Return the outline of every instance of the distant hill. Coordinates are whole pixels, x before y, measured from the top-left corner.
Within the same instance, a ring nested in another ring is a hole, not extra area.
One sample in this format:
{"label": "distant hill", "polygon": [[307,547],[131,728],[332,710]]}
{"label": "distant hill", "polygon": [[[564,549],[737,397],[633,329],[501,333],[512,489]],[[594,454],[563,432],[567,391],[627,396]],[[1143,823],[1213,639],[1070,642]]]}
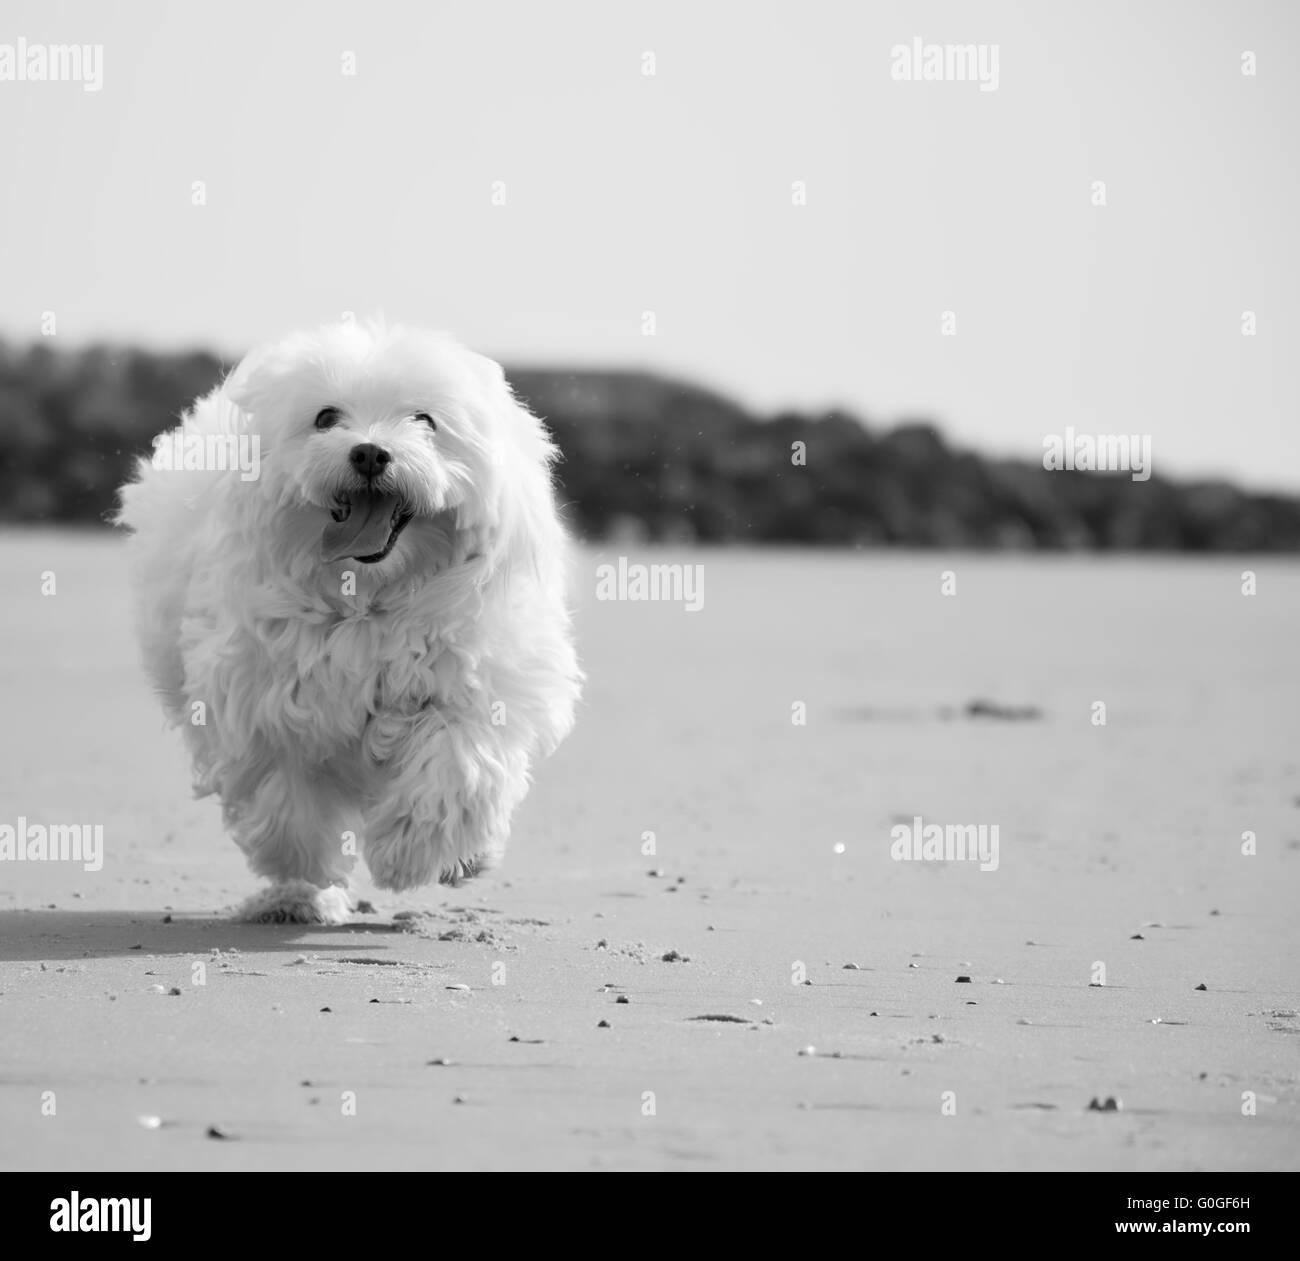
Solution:
{"label": "distant hill", "polygon": [[[717,393],[649,373],[522,368],[507,372],[518,394],[546,419],[565,455],[559,471],[562,496],[576,529],[586,537],[882,546],[1205,551],[1300,551],[1300,498],[1242,492],[1226,482],[1133,481],[1127,474],[1049,472],[1036,460],[991,459],[949,447],[935,426],[917,421],[879,432],[844,412],[757,417]],[[102,521],[132,459],[231,366],[204,352],[169,354],[101,347],[70,352],[40,344],[24,349],[0,346],[0,462],[7,492],[0,500],[0,522]],[[791,461],[795,443],[804,443],[806,464]]]}

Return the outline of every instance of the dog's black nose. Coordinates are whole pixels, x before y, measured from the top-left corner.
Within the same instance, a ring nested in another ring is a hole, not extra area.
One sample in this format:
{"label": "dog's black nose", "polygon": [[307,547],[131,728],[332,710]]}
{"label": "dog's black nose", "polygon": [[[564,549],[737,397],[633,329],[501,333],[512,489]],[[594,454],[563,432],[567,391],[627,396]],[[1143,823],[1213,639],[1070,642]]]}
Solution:
{"label": "dog's black nose", "polygon": [[350,461],[357,472],[369,480],[382,475],[392,458],[389,452],[373,443],[364,443],[354,446],[350,453]]}

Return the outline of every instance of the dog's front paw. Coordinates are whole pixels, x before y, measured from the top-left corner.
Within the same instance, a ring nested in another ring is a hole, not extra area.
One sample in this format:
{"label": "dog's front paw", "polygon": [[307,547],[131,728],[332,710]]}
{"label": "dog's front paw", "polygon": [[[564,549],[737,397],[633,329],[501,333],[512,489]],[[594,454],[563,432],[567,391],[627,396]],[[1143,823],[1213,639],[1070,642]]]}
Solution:
{"label": "dog's front paw", "polygon": [[398,891],[421,887],[434,881],[454,887],[497,866],[501,846],[462,858],[446,853],[445,841],[426,840],[410,827],[404,826],[389,835],[367,835],[366,861],[376,887]]}
{"label": "dog's front paw", "polygon": [[344,888],[337,886],[321,888],[301,879],[270,886],[247,899],[239,908],[236,916],[245,922],[269,924],[342,924],[348,922],[352,905]]}
{"label": "dog's front paw", "polygon": [[449,868],[443,868],[438,877],[439,883],[451,887],[458,887],[464,883],[497,866],[497,860],[492,854],[484,853],[472,858],[455,860]]}

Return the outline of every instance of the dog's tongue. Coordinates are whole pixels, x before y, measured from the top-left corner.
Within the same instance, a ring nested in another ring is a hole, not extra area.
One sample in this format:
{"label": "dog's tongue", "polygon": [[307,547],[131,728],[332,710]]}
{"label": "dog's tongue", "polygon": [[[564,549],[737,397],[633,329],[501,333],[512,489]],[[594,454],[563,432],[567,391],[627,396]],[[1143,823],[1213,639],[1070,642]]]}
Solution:
{"label": "dog's tongue", "polygon": [[327,563],[347,557],[360,558],[377,554],[383,551],[388,542],[398,501],[396,495],[376,495],[354,492],[351,496],[351,510],[346,520],[339,522],[331,520],[324,530],[322,538],[322,560]]}

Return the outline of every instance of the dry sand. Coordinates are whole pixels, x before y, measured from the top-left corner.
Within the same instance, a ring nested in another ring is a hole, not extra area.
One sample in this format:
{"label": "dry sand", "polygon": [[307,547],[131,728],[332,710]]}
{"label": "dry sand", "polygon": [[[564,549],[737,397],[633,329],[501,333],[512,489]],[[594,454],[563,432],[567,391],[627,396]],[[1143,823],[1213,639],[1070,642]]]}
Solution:
{"label": "dry sand", "polygon": [[[377,910],[346,929],[243,927],[222,915],[254,886],[212,803],[190,801],[178,738],[164,730],[134,657],[120,542],[96,535],[0,535],[0,580],[6,593],[0,820],[102,823],[107,857],[98,874],[70,864],[0,864],[0,1164],[45,1169],[531,1168],[1294,1169],[1300,1162],[1300,781],[1295,654],[1300,637],[1300,569],[1284,561],[999,559],[703,552],[705,608],[595,601],[593,565],[618,553],[585,553],[579,629],[591,681],[577,733],[539,772],[502,870],[464,888],[399,899],[362,888]],[[889,827],[918,814],[930,821],[999,824],[1000,867],[891,861]],[[979,696],[1042,709],[1031,722],[941,716]],[[1258,570],[1259,595],[1239,594],[1244,568]],[[958,596],[940,596],[941,570],[956,570]],[[1122,1101],[1120,1112],[1088,1111],[1093,1096]],[[1095,700],[1109,706],[1104,729],[1089,721]],[[1246,830],[1258,835],[1258,855],[1240,854]],[[42,572],[55,573],[57,595],[40,595]]]}

